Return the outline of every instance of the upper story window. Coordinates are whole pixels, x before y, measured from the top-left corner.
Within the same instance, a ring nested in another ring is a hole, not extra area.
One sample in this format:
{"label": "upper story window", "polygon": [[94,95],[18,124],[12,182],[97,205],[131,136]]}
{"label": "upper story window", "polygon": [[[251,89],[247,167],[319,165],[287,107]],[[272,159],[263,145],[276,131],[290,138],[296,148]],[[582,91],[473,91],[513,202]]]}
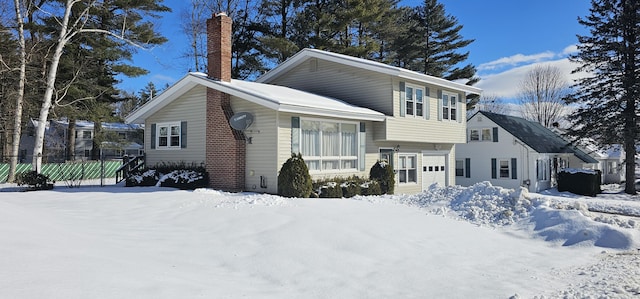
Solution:
{"label": "upper story window", "polygon": [[457,103],[457,95],[452,93],[443,92],[442,95],[442,119],[445,120],[449,120],[456,121],[457,119],[457,108],[458,110]]}
{"label": "upper story window", "polygon": [[164,149],[173,148],[181,148],[181,128],[180,123],[172,123],[168,124],[157,124],[157,145],[159,149],[166,148]]}
{"label": "upper story window", "polygon": [[82,139],[91,139],[92,132],[90,131],[84,130],[86,131],[82,131]]}
{"label": "upper story window", "polygon": [[469,129],[469,141],[493,141],[492,134],[492,129],[490,128],[480,128],[476,129],[472,128],[473,129]]}
{"label": "upper story window", "polygon": [[314,171],[331,170],[354,170],[358,168],[358,151],[359,147],[358,136],[358,123],[331,122],[329,121],[309,120],[301,119],[300,124],[300,150],[309,169]]}
{"label": "upper story window", "polygon": [[425,112],[424,101],[425,103],[424,94],[424,90],[423,88],[411,85],[406,85],[405,89],[406,103],[406,115],[412,115],[414,116],[423,117]]}

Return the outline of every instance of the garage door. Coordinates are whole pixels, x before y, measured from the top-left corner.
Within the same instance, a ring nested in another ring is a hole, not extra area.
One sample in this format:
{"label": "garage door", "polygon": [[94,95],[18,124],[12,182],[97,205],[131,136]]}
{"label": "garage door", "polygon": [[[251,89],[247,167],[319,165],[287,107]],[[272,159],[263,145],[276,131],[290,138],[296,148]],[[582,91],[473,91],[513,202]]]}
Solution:
{"label": "garage door", "polygon": [[422,164],[422,189],[424,190],[429,188],[433,183],[437,183],[441,186],[446,186],[447,169],[446,166],[446,159],[445,155],[423,155]]}

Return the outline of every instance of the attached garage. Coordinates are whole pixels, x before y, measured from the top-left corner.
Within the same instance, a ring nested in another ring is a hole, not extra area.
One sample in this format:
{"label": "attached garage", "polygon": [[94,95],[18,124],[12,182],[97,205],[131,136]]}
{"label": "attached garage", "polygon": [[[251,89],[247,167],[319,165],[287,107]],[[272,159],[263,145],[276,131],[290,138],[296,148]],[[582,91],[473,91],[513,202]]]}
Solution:
{"label": "attached garage", "polygon": [[425,190],[429,188],[432,184],[436,183],[442,186],[446,186],[447,182],[448,168],[446,155],[436,154],[423,154],[422,161],[422,189]]}

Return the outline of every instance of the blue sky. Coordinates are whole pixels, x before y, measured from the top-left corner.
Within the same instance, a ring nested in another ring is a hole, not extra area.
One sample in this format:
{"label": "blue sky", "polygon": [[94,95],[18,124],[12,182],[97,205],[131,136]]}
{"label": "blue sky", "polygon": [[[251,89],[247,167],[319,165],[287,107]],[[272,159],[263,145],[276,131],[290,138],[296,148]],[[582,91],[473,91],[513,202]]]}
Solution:
{"label": "blue sky", "polygon": [[[466,48],[470,53],[468,62],[476,66],[481,80],[476,86],[484,89],[484,94],[512,100],[517,92],[517,86],[523,75],[535,65],[542,63],[555,65],[566,73],[569,80],[575,77],[571,72],[575,67],[566,58],[571,51],[575,51],[576,34],[586,34],[588,30],[577,22],[578,16],[587,16],[590,6],[590,0],[540,0],[530,1],[488,0],[439,0],[445,7],[447,13],[457,18],[459,24],[464,25],[461,34],[466,39],[475,39],[473,43]],[[138,92],[150,81],[159,87],[174,83],[187,73],[189,67],[181,58],[185,52],[187,46],[184,41],[179,21],[188,1],[170,0],[164,2],[174,10],[157,21],[161,31],[170,41],[150,51],[141,51],[135,55],[133,63],[149,70],[150,74],[137,78],[124,78],[119,87],[127,91]],[[412,0],[402,0],[399,5],[412,6],[422,5],[422,1]]]}

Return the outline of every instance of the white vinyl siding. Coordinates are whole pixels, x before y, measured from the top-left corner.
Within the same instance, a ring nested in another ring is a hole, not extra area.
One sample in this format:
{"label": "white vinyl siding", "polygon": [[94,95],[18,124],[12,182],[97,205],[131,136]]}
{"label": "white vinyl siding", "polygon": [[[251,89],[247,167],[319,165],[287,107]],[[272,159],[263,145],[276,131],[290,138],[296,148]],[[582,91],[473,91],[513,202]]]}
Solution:
{"label": "white vinyl siding", "polygon": [[290,149],[281,153],[287,158],[291,157],[290,146],[290,138],[285,140],[278,140],[278,112],[236,97],[231,97],[231,103],[232,109],[235,113],[242,112],[249,112],[254,116],[254,120],[250,127],[243,132],[250,142],[246,144],[246,156],[245,183],[247,191],[255,191],[273,193],[277,193],[277,175],[282,164],[278,164],[280,157],[279,155],[278,142],[286,142]]}
{"label": "white vinyl siding", "polygon": [[[181,162],[190,163],[195,163],[199,165],[205,161],[205,137],[206,133],[205,129],[206,125],[206,87],[195,87],[174,101],[158,112],[146,119],[145,141],[146,161],[147,165],[152,166],[162,162],[172,162],[177,163]],[[152,124],[157,124],[177,122],[179,124],[184,121],[188,124],[188,135],[194,137],[188,138],[188,146],[179,150],[162,150],[157,147],[157,141],[155,149],[151,149],[151,130]]]}
{"label": "white vinyl siding", "polygon": [[303,63],[293,68],[278,78],[274,78],[270,83],[290,87],[309,92],[336,98],[361,107],[364,107],[378,111],[387,115],[393,115],[394,104],[392,101],[393,87],[389,76],[359,68],[353,67],[319,59],[314,59],[315,63]]}

